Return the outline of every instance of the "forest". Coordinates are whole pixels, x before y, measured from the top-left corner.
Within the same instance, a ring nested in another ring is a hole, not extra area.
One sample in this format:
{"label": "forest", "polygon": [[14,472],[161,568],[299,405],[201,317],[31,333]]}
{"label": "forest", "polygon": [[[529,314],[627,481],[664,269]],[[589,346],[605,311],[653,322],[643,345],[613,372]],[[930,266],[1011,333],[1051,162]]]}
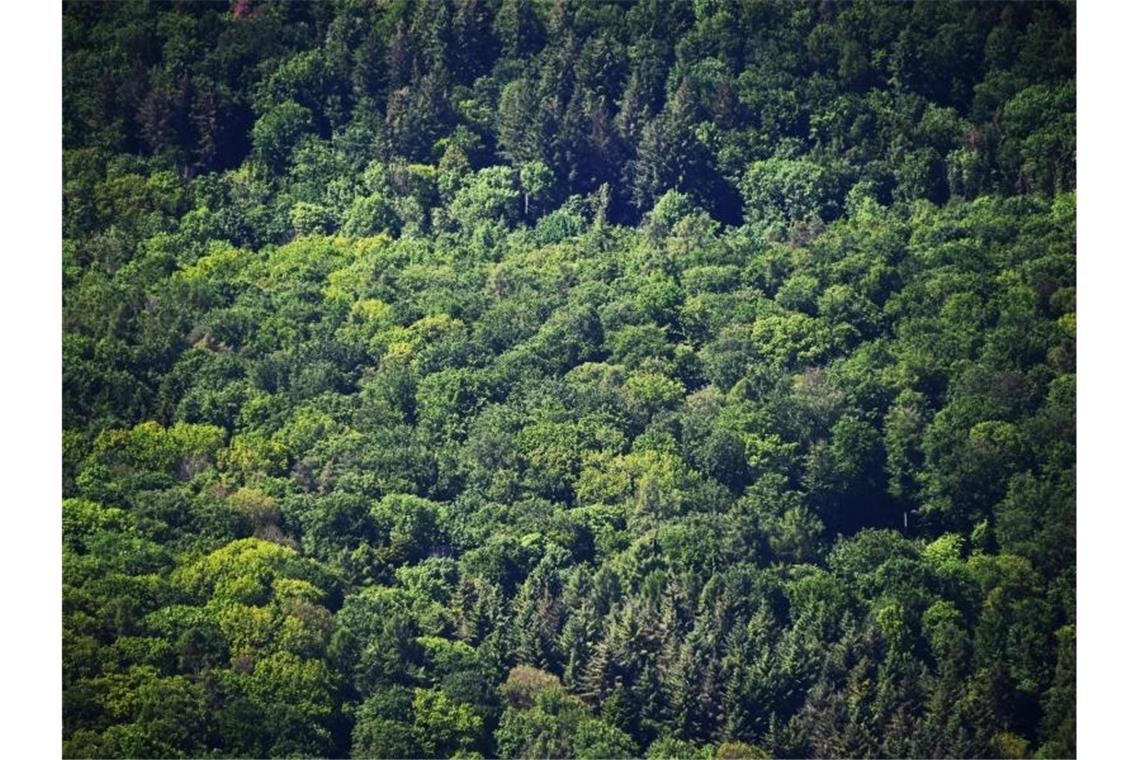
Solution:
{"label": "forest", "polygon": [[68,2],[63,2],[62,435],[62,737],[64,757],[641,758],[892,757],[1074,757],[1076,753],[1076,6],[1074,2],[887,2],[747,0],[288,0]]}

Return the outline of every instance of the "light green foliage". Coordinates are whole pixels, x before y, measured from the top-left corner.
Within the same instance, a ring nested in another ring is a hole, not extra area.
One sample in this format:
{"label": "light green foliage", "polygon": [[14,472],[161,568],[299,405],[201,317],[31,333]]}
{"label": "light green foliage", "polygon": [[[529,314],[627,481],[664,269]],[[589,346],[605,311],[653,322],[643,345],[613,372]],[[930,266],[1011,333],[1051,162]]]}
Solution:
{"label": "light green foliage", "polygon": [[[538,692],[534,706],[527,709],[511,707],[504,712],[502,722],[494,734],[502,755],[521,758],[568,757],[573,753],[578,733],[583,724],[591,720],[583,703],[557,687]],[[592,738],[588,729],[583,735],[584,744],[587,749]]]}
{"label": "light green foliage", "polygon": [[749,167],[743,179],[741,187],[749,216],[756,221],[769,222],[782,220],[797,221],[820,217],[829,218],[834,215],[838,193],[838,181],[828,169],[806,159],[777,159],[758,162]]}
{"label": "light green foliage", "polygon": [[478,223],[488,220],[512,223],[519,219],[521,210],[521,198],[514,174],[506,167],[492,167],[463,178],[462,186],[448,208],[449,213],[466,229],[474,229]]}
{"label": "light green foliage", "polygon": [[625,733],[604,721],[596,719],[587,719],[578,724],[573,740],[573,756],[577,758],[592,758],[596,759],[634,757],[637,753],[637,748],[632,739]]}
{"label": "light green foliage", "polygon": [[964,543],[964,539],[956,534],[946,534],[929,543],[923,552],[924,556],[934,564],[939,567],[953,566],[962,558]]}
{"label": "light green foliage", "polygon": [[360,237],[364,237],[384,232],[399,232],[400,221],[391,201],[379,192],[368,195],[355,198],[342,217],[341,229],[345,234]]}
{"label": "light green foliage", "polygon": [[210,457],[221,447],[225,439],[225,431],[214,426],[180,423],[167,429],[154,422],[145,422],[129,430],[107,430],[94,441],[93,452],[112,462],[117,462],[137,470],[179,471],[184,474],[190,474],[206,466]]}
{"label": "light green foliage", "polygon": [[64,500],[62,506],[62,521],[65,544],[74,550],[81,550],[85,543],[98,533],[103,531],[118,532],[126,532],[130,525],[127,514],[120,509],[106,508],[92,501],[72,498]]}
{"label": "light green foliage", "polygon": [[635,514],[663,519],[680,515],[686,502],[688,487],[692,481],[692,474],[677,455],[650,450],[622,456],[615,459],[600,457],[591,461],[583,471],[577,487],[578,503],[610,503],[628,505]]}
{"label": "light green foliage", "polygon": [[653,742],[647,749],[646,756],[652,760],[671,760],[678,758],[699,756],[696,749],[690,742],[669,737],[662,737]]}
{"label": "light green foliage", "polygon": [[531,161],[519,168],[519,182],[523,195],[523,218],[533,218],[548,204],[555,190],[556,175],[546,164],[536,161]]}
{"label": "light green foliage", "polygon": [[272,584],[277,574],[294,574],[315,573],[317,566],[286,547],[255,539],[244,539],[232,543],[184,567],[174,579],[177,586],[200,601],[217,600],[221,602],[255,603],[267,601],[273,590]]}
{"label": "light green foliage", "polygon": [[318,204],[302,201],[295,204],[289,214],[294,232],[299,236],[324,234],[330,231],[334,220],[333,213],[326,207]]}
{"label": "light green foliage", "polygon": [[415,689],[412,706],[415,714],[413,730],[428,756],[437,757],[450,756],[457,750],[470,749],[482,728],[482,720],[469,705],[453,703],[447,696],[434,690]]}
{"label": "light green foliage", "polygon": [[752,339],[759,356],[778,365],[794,369],[824,363],[844,345],[854,331],[850,326],[842,324],[831,326],[819,319],[796,312],[786,316],[766,316],[758,318],[753,327]]}

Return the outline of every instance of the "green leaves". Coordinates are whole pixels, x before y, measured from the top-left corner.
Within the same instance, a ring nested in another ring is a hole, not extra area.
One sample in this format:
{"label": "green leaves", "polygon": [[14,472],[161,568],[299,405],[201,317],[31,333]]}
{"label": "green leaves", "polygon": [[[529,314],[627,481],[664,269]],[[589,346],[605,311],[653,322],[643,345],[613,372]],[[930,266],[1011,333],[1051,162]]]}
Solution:
{"label": "green leaves", "polygon": [[292,101],[286,101],[275,105],[258,119],[254,124],[251,137],[253,148],[259,159],[272,169],[279,171],[285,168],[302,135],[312,127],[312,114],[310,110]]}
{"label": "green leaves", "polygon": [[191,3],[69,3],[64,10],[64,389],[63,615],[64,753],[70,756],[665,757],[1073,755],[1075,743],[1075,156],[1072,4],[1008,9],[999,4],[444,1],[242,3],[227,9]]}
{"label": "green leaves", "polygon": [[470,749],[477,741],[482,730],[482,718],[468,705],[454,703],[445,695],[435,690],[415,689],[412,705],[415,715],[413,731],[426,756],[437,757],[450,756],[457,751]]}
{"label": "green leaves", "polygon": [[222,603],[265,604],[274,594],[274,583],[277,577],[307,578],[326,585],[329,581],[316,563],[299,555],[290,548],[258,539],[249,538],[236,541],[180,569],[173,578],[175,586],[203,604],[211,601]]}
{"label": "green leaves", "polygon": [[[632,757],[672,730],[694,752],[806,754],[828,748],[895,747],[903,754],[954,746],[964,753],[1066,739],[1065,643],[1053,634],[1072,608],[1072,376],[1061,352],[1072,349],[1071,268],[1063,251],[1068,206],[986,199],[958,208],[872,209],[811,239],[771,245],[745,231],[718,232],[674,197],[660,204],[672,227],[574,238],[541,248],[525,232],[472,258],[437,241],[307,238],[254,254],[219,247],[168,277],[195,339],[163,383],[174,421],[110,425],[67,435],[72,497],[64,503],[68,682],[70,739],[101,752],[188,752],[222,746],[253,754],[451,755],[456,753]],[[150,692],[139,670],[160,681],[200,740],[156,713],[139,720],[130,700]],[[1026,720],[1049,703],[1052,717],[1039,734]],[[1029,243],[1046,228],[1057,236],[1046,255]],[[955,728],[969,717],[985,728],[970,742]],[[916,703],[930,714],[909,724],[900,715]],[[859,665],[846,678],[829,663]],[[197,698],[221,707],[199,716]]]}
{"label": "green leaves", "polygon": [[758,222],[799,221],[820,217],[826,220],[834,217],[841,196],[839,178],[830,170],[806,159],[771,159],[754,163],[745,174],[740,187],[746,206],[746,215],[749,220]]}

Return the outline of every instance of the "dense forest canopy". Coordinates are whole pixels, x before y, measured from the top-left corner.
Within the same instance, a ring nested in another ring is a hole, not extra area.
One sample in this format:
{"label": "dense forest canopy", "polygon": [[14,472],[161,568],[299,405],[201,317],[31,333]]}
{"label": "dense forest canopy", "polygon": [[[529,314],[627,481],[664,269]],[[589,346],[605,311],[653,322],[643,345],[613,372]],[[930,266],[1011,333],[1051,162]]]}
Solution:
{"label": "dense forest canopy", "polygon": [[189,2],[65,2],[63,79],[63,733],[65,756],[665,757],[1075,755],[1075,4],[730,0],[378,0]]}

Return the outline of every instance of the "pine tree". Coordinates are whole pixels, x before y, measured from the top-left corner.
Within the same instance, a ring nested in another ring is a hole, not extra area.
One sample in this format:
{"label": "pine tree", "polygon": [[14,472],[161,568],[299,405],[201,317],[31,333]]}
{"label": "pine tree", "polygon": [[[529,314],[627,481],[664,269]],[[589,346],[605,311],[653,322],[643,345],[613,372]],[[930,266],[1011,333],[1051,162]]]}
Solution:
{"label": "pine tree", "polygon": [[493,21],[493,31],[501,47],[502,54],[509,59],[518,59],[527,57],[542,47],[543,37],[542,23],[535,12],[534,4],[528,0],[503,0]]}
{"label": "pine tree", "polygon": [[585,670],[581,679],[579,695],[591,705],[599,707],[610,692],[619,672],[614,650],[616,643],[616,627],[611,617],[605,626],[602,638],[591,648]]}
{"label": "pine tree", "polygon": [[517,653],[517,662],[531,665],[550,672],[561,673],[564,660],[563,654],[559,647],[559,639],[565,617],[565,610],[560,597],[561,582],[549,556],[541,561],[522,586],[515,601],[516,615],[516,626],[520,638]]}
{"label": "pine tree", "polygon": [[410,84],[412,79],[414,62],[413,58],[412,43],[405,22],[401,19],[397,23],[388,43],[387,56],[387,80],[389,93],[394,92]]}
{"label": "pine tree", "polygon": [[489,70],[499,55],[498,42],[493,33],[492,25],[493,20],[487,0],[455,0],[451,24],[451,38],[454,42],[449,68],[456,73],[457,80],[464,84],[470,84],[483,73]]}

